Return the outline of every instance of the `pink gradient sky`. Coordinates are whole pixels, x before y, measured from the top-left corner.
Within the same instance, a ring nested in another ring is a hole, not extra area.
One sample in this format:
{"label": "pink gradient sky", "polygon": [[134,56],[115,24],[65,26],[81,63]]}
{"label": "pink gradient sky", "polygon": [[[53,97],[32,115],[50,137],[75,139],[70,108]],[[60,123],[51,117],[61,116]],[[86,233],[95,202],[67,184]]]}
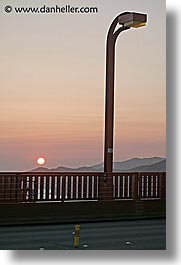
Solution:
{"label": "pink gradient sky", "polygon": [[[148,13],[148,26],[137,30],[133,29],[118,38],[116,49],[115,116],[114,160],[119,161],[134,157],[166,156],[166,105],[166,65],[165,20],[166,16],[165,1],[131,0],[97,1],[91,1],[91,6],[98,6],[99,14],[63,14],[27,15],[7,14],[2,11],[5,3],[0,3],[0,33],[1,43],[0,56],[1,60],[0,69],[0,126],[0,171],[27,170],[36,167],[35,158],[44,154],[47,160],[46,167],[55,167],[60,165],[69,166],[92,165],[103,161],[104,127],[105,44],[106,35],[110,23],[117,14],[127,10],[138,12]],[[28,6],[50,5],[50,1],[46,0],[34,1],[28,1]],[[90,1],[82,1],[78,0],[67,3],[76,6],[90,6]],[[23,5],[26,1],[9,0],[8,4],[15,6]],[[66,5],[66,1],[52,0],[51,5]]]}

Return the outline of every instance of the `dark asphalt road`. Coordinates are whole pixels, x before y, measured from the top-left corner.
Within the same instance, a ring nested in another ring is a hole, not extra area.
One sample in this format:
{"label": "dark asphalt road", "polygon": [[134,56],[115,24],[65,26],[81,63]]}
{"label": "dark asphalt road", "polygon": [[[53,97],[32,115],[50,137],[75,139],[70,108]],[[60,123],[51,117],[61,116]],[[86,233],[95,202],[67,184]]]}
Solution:
{"label": "dark asphalt road", "polygon": [[[75,249],[90,250],[143,250],[162,250],[166,248],[166,221],[163,219],[155,219],[151,220],[143,220],[125,221],[90,223],[85,223],[81,224],[80,233],[80,241],[79,248]],[[74,224],[57,224],[55,225],[47,225],[7,227],[0,227],[0,250],[37,250],[41,249],[50,250],[69,250],[74,249],[73,244],[74,235],[72,234],[74,230]]]}

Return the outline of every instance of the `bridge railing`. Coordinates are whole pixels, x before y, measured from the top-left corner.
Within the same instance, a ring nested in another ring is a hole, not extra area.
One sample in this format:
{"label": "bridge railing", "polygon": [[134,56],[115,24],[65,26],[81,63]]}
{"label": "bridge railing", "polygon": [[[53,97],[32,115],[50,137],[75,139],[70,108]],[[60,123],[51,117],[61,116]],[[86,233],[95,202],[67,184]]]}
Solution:
{"label": "bridge railing", "polygon": [[12,173],[0,172],[0,203],[25,203],[58,202],[75,201],[75,202],[87,200],[87,201],[108,200],[157,200],[165,198],[166,183],[165,182],[165,172],[139,172],[123,173],[125,172],[117,173],[107,173],[105,179],[105,174],[101,172],[95,173],[79,173],[81,172],[76,173],[66,172],[62,173],[52,172],[51,173],[43,172]]}
{"label": "bridge railing", "polygon": [[165,198],[166,184],[166,173],[164,172],[135,172],[133,173],[114,173],[112,174],[113,182],[113,198],[114,198],[118,200],[139,199],[138,198],[143,200],[150,199],[156,199]]}

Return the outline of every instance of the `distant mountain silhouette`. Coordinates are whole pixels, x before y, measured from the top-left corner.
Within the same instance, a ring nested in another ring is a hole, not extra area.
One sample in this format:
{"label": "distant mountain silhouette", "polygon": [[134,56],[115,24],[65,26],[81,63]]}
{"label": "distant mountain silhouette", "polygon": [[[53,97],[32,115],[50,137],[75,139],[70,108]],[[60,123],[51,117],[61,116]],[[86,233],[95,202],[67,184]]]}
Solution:
{"label": "distant mountain silhouette", "polygon": [[155,163],[151,165],[147,165],[136,167],[131,169],[131,171],[139,172],[139,171],[143,172],[147,172],[162,171],[166,171],[166,159],[163,160],[157,163]]}
{"label": "distant mountain silhouette", "polygon": [[152,157],[150,158],[133,158],[125,161],[119,162],[114,162],[114,171],[127,171],[132,169],[136,167],[142,166],[146,166],[151,165],[155,163],[157,163],[163,160],[165,158],[157,157]]}
{"label": "distant mountain silhouette", "polygon": [[32,170],[29,171],[31,172],[45,172],[50,171],[52,170],[45,167],[38,167]]}
{"label": "distant mountain silhouette", "polygon": [[[119,162],[114,162],[113,166],[114,170],[114,172],[122,172],[131,171],[129,172],[136,171],[166,171],[166,159],[161,157],[152,157],[150,158],[134,158],[127,160]],[[32,170],[30,171],[35,172],[103,172],[103,163],[102,163],[91,166],[84,166],[76,168],[72,168],[60,166],[56,168],[51,168],[51,169],[43,167],[39,167]]]}

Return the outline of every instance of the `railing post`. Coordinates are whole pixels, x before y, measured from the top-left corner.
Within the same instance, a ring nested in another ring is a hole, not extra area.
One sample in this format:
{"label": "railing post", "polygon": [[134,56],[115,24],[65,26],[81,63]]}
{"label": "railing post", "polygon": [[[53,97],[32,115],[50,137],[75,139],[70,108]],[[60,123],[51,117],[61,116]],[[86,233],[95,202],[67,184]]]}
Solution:
{"label": "railing post", "polygon": [[113,200],[113,173],[102,173],[100,179],[100,200],[105,201],[110,200],[108,201]]}
{"label": "railing post", "polygon": [[17,203],[21,203],[22,201],[22,197],[21,182],[21,178],[22,178],[21,174],[16,174],[16,192],[15,190],[16,195],[15,193],[16,201]]}
{"label": "railing post", "polygon": [[138,192],[139,178],[139,173],[137,172],[136,171],[133,175],[132,187],[133,193],[133,200],[138,200],[139,196]]}
{"label": "railing post", "polygon": [[0,176],[0,202],[3,201],[3,190],[4,186],[3,185],[2,176]]}
{"label": "railing post", "polygon": [[165,200],[166,196],[166,172],[162,172],[159,177],[159,190],[160,198],[161,200]]}
{"label": "railing post", "polygon": [[135,172],[133,176],[133,190],[132,188],[133,192],[133,198],[135,205],[135,207],[136,215],[139,216],[142,214],[142,210],[141,193],[141,173],[139,172]]}

